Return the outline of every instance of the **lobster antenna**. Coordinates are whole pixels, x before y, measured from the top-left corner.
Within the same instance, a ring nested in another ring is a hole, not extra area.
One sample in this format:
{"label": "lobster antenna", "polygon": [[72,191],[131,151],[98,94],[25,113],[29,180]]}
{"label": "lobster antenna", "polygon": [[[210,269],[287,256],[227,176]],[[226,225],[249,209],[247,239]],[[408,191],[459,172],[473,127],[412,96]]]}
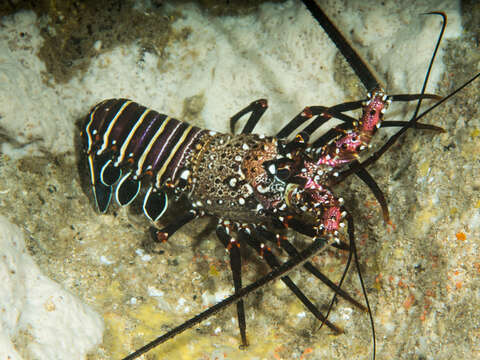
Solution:
{"label": "lobster antenna", "polygon": [[478,78],[480,77],[480,73],[478,73],[469,80],[449,94],[433,105],[429,108],[422,112],[415,120],[415,122],[420,119],[426,115],[434,109],[448,100],[459,92],[464,88],[474,81]]}
{"label": "lobster antenna", "polygon": [[[396,142],[398,138],[418,121],[423,116],[441,103],[442,103],[447,99],[443,99],[425,112],[418,116],[417,117],[421,104],[422,98],[420,97],[413,115],[408,124],[403,127],[387,140],[387,141],[379,150],[375,152],[367,159],[361,163],[357,163],[341,173],[337,178],[336,183],[339,183],[352,174],[357,172],[359,168],[365,168],[377,160]],[[422,88],[421,94],[424,94],[432,67],[441,42],[446,26],[447,18],[444,12],[431,12],[426,14],[440,15],[443,19],[442,27],[440,31],[434,51],[431,59],[428,68]],[[455,93],[461,90],[465,86],[471,82],[477,77],[475,77],[465,84],[459,89],[454,92]],[[448,96],[449,98],[453,93]]]}
{"label": "lobster antenna", "polygon": [[[349,213],[347,220],[349,224],[348,228],[350,240],[351,254],[353,254],[355,264],[360,283],[367,307],[371,326],[373,346],[372,359],[375,360],[376,356],[376,338],[374,321],[371,310],[360,267],[354,239],[353,219]],[[422,97],[420,97],[417,103],[413,116],[407,125],[403,127],[393,136],[386,143],[375,155],[379,154],[377,158],[381,155],[410,127],[420,119],[424,115],[423,113],[417,117],[421,105]],[[424,95],[433,64],[441,42],[446,26],[447,20],[446,15],[442,12],[430,12],[429,14],[434,14],[442,16],[443,20],[442,27],[436,43],[434,51],[430,61],[424,81],[422,86],[421,95]],[[358,165],[346,171],[348,174],[343,176],[343,178],[356,171],[365,167],[364,163],[358,163]],[[335,293],[327,313],[327,318],[336,295]],[[351,258],[349,257],[348,265]],[[339,183],[342,179],[338,179]],[[372,156],[367,161],[374,157]]]}
{"label": "lobster antenna", "polygon": [[[436,57],[441,41],[442,40],[447,23],[447,15],[443,12],[436,11],[432,12],[428,12],[421,15],[438,15],[442,17],[443,21],[442,25],[433,54],[429,63],[428,69],[422,86],[421,95],[425,94],[426,87],[430,76],[434,61]],[[422,97],[420,97],[417,104],[415,111],[410,122],[409,127],[414,123],[418,121],[417,117],[422,101]],[[407,126],[401,129],[396,133],[400,133],[403,129],[407,127]]]}
{"label": "lobster antenna", "polygon": [[[361,271],[357,252],[355,243],[354,228],[354,223],[353,218],[350,213],[347,212],[348,231],[349,239],[350,239],[349,254],[345,268],[341,278],[338,283],[338,287],[341,287],[346,276],[347,275],[352,258],[353,257],[362,290],[363,295],[365,300],[367,312],[369,317],[371,332],[372,330],[372,359],[375,360],[376,356],[376,335],[374,321],[369,301],[367,292],[364,284],[363,277]],[[329,305],[327,312],[325,316],[326,321],[333,307],[335,301],[337,297],[337,293],[335,293]],[[323,327],[325,321],[323,321],[319,328]]]}
{"label": "lobster antenna", "polygon": [[301,0],[313,16],[321,26],[347,61],[367,90],[370,91],[377,88],[382,87],[378,80],[375,76],[373,70],[368,66],[327,16],[320,8],[315,0]]}
{"label": "lobster antenna", "polygon": [[357,252],[354,239],[354,225],[353,218],[349,213],[347,218],[348,224],[348,231],[350,239],[350,245],[354,258],[354,262],[357,269],[357,273],[360,283],[364,297],[368,312],[372,334],[373,350],[372,359],[375,360],[376,356],[376,337],[374,321],[367,293],[363,279],[361,271]]}
{"label": "lobster antenna", "polygon": [[[346,263],[342,276],[338,282],[339,289],[342,285],[345,279],[349,269],[353,255],[352,251],[352,247],[350,246],[348,250],[349,252],[348,258],[346,262]],[[335,293],[330,303],[324,319],[328,319],[328,317],[332,309],[336,299],[337,299],[337,293]],[[319,329],[321,329],[326,321],[323,321],[320,326]],[[368,307],[367,310],[368,312]]]}

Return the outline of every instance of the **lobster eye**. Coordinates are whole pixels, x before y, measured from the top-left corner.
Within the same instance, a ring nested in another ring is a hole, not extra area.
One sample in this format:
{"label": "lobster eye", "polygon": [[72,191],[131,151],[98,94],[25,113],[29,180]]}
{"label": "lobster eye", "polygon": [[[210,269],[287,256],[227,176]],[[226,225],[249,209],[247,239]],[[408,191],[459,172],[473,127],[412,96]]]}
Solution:
{"label": "lobster eye", "polygon": [[286,166],[279,168],[277,168],[277,172],[276,175],[280,180],[284,181],[288,179],[290,177],[291,173],[290,167],[287,164]]}

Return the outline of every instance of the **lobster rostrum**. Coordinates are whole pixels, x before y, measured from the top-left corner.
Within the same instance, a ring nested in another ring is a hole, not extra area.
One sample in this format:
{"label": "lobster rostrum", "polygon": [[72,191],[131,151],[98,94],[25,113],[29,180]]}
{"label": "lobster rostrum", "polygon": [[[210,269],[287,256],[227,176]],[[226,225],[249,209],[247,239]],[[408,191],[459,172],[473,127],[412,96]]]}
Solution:
{"label": "lobster rostrum", "polygon": [[[439,131],[444,130],[436,126],[418,123],[418,109],[422,99],[438,99],[436,95],[425,94],[425,84],[420,94],[387,95],[358,56],[314,1],[303,1],[336,44],[367,88],[372,89],[365,100],[344,103],[332,107],[314,106],[305,108],[273,137],[251,134],[267,107],[265,99],[255,101],[232,117],[230,125],[232,133],[237,122],[246,114],[250,115],[240,135],[233,135],[204,130],[155,111],[126,99],[105,100],[93,108],[87,117],[82,135],[87,156],[95,201],[100,212],[106,212],[113,196],[120,205],[126,206],[142,194],[144,214],[155,223],[163,216],[170,202],[186,198],[190,204],[188,212],[162,229],[152,228],[153,239],[164,242],[184,225],[197,217],[208,215],[218,218],[217,235],[229,253],[235,294],[148,344],[124,359],[133,359],[212,315],[229,304],[236,303],[242,346],[248,346],[243,296],[279,277],[316,318],[337,334],[343,330],[331,323],[303,293],[286,273],[290,270],[301,265],[330,288],[333,292],[361,310],[369,312],[373,336],[373,356],[375,356],[375,339],[373,322],[355,251],[353,218],[343,204],[343,199],[335,195],[331,188],[351,174],[356,174],[372,191],[382,207],[384,219],[388,221],[388,209],[382,192],[364,167],[377,159],[410,127]],[[309,262],[309,258],[328,244],[350,252],[342,280],[336,284]],[[242,287],[240,246],[244,243],[252,247],[272,267],[272,272],[250,285]],[[383,121],[383,115],[392,101],[411,101],[418,100],[417,110],[410,121]],[[380,126],[402,127],[379,151],[362,163],[358,159],[368,146]],[[353,254],[366,303],[361,304],[341,288]],[[282,234],[287,227],[314,238],[313,244],[300,253]],[[311,135],[333,117],[343,122],[315,140],[310,142]],[[277,244],[292,258],[282,265],[268,244]],[[354,119],[344,112],[362,108],[361,117]],[[307,127],[297,131],[306,122]],[[292,140],[287,139],[296,132]]]}

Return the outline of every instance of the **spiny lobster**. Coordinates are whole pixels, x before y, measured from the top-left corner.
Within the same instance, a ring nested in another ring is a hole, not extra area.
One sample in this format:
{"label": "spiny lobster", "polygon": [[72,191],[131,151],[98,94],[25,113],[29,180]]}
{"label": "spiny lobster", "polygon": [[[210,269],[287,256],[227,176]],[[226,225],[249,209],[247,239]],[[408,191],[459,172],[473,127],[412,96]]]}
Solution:
{"label": "spiny lobster", "polygon": [[[200,216],[209,215],[219,218],[216,234],[228,251],[235,289],[235,294],[126,357],[132,359],[205,319],[229,304],[236,302],[239,328],[243,347],[248,346],[243,296],[279,277],[314,316],[336,333],[342,333],[341,329],[329,321],[285,273],[301,264],[337,294],[356,307],[371,313],[356,257],[353,218],[343,204],[343,199],[335,196],[331,188],[351,174],[356,174],[368,185],[381,205],[385,221],[389,219],[388,210],[383,193],[364,167],[378,159],[409,127],[442,131],[438,126],[417,123],[426,112],[417,116],[421,99],[438,99],[436,95],[425,94],[426,81],[420,94],[387,95],[365,65],[336,28],[314,2],[305,0],[305,4],[335,43],[370,92],[367,99],[340,104],[332,107],[314,106],[305,108],[273,137],[251,134],[267,107],[266,99],[257,100],[231,118],[231,131],[243,116],[250,115],[240,135],[223,134],[201,129],[157,112],[126,99],[109,99],[95,106],[87,117],[83,134],[95,199],[100,213],[107,211],[112,195],[122,207],[129,204],[144,190],[143,211],[152,222],[158,221],[168,208],[170,194],[176,202],[184,196],[192,206],[184,216],[163,229],[151,229],[154,240],[165,241],[182,226]],[[365,307],[341,288],[343,277],[337,285],[307,260],[328,245],[349,251],[350,255],[344,274],[354,256],[366,302]],[[265,277],[246,287],[242,286],[240,244],[248,244],[274,269]],[[409,101],[418,100],[417,110],[410,121],[383,121],[383,115],[391,101]],[[372,138],[380,126],[402,127],[381,149],[362,163],[358,161],[360,153],[368,148]],[[282,233],[287,227],[314,238],[313,244],[300,253]],[[344,122],[310,143],[310,136],[332,117]],[[275,243],[289,254],[291,260],[281,264],[268,244]],[[361,108],[363,113],[358,120],[348,116],[344,112]],[[286,139],[307,122],[307,126],[291,140]],[[343,242],[344,228],[350,242]],[[370,315],[373,333],[373,319]]]}

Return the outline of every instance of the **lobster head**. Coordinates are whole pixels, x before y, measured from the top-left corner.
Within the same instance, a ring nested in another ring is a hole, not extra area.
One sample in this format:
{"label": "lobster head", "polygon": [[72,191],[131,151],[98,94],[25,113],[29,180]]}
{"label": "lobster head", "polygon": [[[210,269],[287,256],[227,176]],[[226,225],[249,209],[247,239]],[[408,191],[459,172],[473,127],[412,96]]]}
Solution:
{"label": "lobster head", "polygon": [[292,142],[278,144],[278,154],[276,158],[263,163],[263,167],[281,190],[281,194],[277,193],[277,200],[273,203],[268,203],[281,220],[289,216],[299,216],[313,218],[313,227],[317,236],[326,235],[337,236],[339,229],[343,226],[342,219],[346,214],[342,209],[342,198],[336,198],[328,186],[331,175],[331,166],[322,163],[310,156],[312,152],[307,142],[309,137],[299,133]]}

